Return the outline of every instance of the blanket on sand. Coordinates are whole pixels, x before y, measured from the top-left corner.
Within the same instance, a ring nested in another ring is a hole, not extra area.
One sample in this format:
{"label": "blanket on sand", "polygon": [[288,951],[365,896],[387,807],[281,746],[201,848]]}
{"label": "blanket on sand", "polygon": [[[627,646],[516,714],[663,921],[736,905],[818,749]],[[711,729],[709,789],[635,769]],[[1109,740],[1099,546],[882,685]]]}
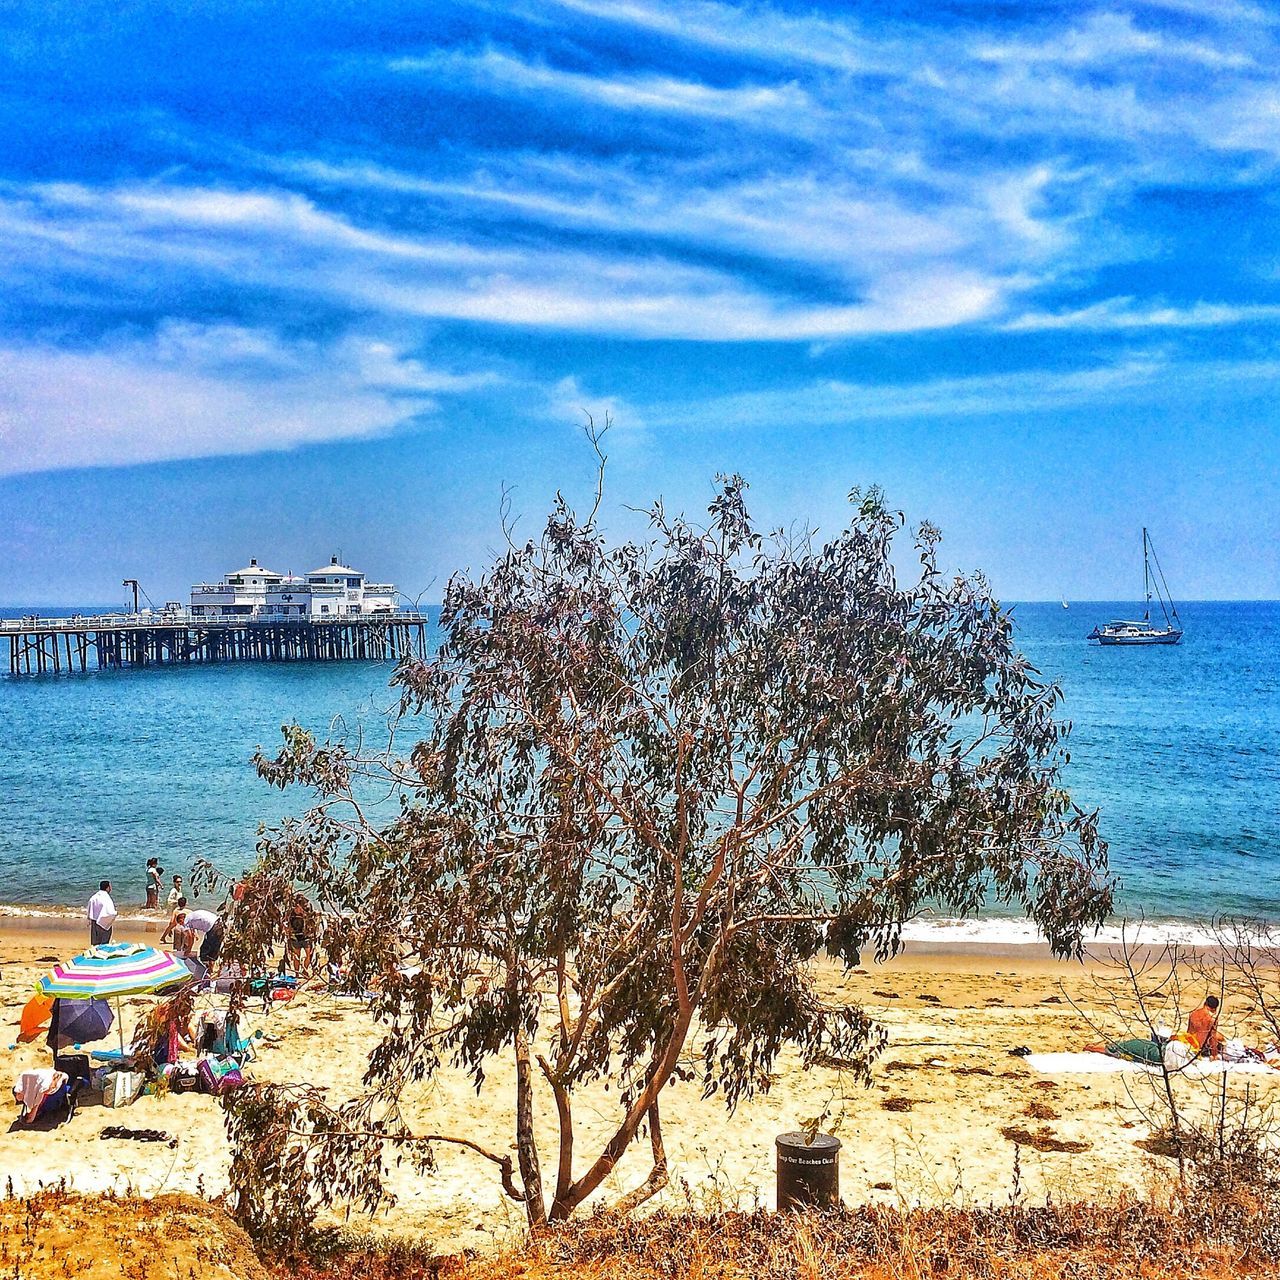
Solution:
{"label": "blanket on sand", "polygon": [[[1047,1075],[1070,1074],[1098,1074],[1131,1073],[1159,1074],[1160,1066],[1122,1059],[1098,1053],[1078,1052],[1030,1054],[1023,1061],[1039,1072]],[[1186,1067],[1171,1073],[1198,1078],[1227,1074],[1273,1074],[1276,1069],[1267,1064],[1254,1062],[1242,1063],[1202,1059],[1196,1059]]]}

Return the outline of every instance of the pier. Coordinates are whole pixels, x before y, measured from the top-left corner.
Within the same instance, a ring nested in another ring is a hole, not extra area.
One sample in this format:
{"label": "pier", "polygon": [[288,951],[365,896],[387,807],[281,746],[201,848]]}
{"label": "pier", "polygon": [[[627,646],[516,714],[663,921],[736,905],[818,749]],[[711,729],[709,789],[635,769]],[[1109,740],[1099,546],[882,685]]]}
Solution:
{"label": "pier", "polygon": [[396,660],[413,655],[426,656],[428,618],[424,613],[400,611],[366,615],[347,614],[331,619],[208,618],[194,616],[189,610],[166,610],[162,612],[0,620],[0,636],[8,640],[9,674],[17,676],[147,667],[251,661],[268,662],[362,660]]}

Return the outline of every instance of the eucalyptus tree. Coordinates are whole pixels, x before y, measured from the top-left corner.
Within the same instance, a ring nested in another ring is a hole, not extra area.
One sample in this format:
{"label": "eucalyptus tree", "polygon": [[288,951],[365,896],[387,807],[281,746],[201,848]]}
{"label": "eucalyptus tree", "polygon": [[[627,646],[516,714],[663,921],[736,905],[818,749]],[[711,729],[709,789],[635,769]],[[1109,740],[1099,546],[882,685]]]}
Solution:
{"label": "eucalyptus tree", "polygon": [[[287,727],[279,755],[256,762],[266,780],[315,790],[310,811],[262,838],[259,863],[228,946],[245,965],[265,963],[298,887],[321,909],[329,942],[385,1032],[370,1057],[363,1096],[339,1102],[309,1086],[244,1089],[229,1110],[236,1182],[250,1211],[279,1226],[327,1199],[376,1206],[390,1158],[429,1167],[441,1143],[461,1144],[486,1162],[533,1226],[565,1218],[596,1193],[634,1143],[647,1150],[646,1173],[614,1205],[629,1210],[666,1183],[663,1096],[673,1079],[692,1080],[731,1107],[765,1089],[785,1046],[804,1064],[837,1064],[864,1082],[883,1036],[861,1009],[822,998],[811,963],[824,952],[846,965],[899,950],[903,925],[925,909],[965,917],[994,902],[1029,915],[1057,954],[1079,953],[1084,933],[1107,915],[1112,895],[1095,815],[1078,809],[1060,783],[1067,727],[1055,717],[1060,694],[1016,650],[1010,618],[981,578],[943,575],[932,526],[914,531],[911,579],[901,585],[892,556],[905,524],[876,491],[852,493],[849,521],[836,535],[760,533],[747,511],[743,480],[721,476],[704,522],[671,517],[656,504],[645,538],[611,546],[598,525],[599,496],[585,519],[559,497],[538,538],[507,545],[482,575],[451,580],[442,606],[440,651],[399,666],[400,719],[388,750],[373,754]],[[467,1133],[415,1131],[399,1105],[403,1089],[452,1063],[482,1087],[501,1056],[513,1063],[513,1147],[489,1150]],[[607,1139],[583,1150],[575,1107],[585,1087],[604,1082],[616,1109]],[[376,780],[398,795],[393,819],[374,821],[361,799]],[[534,1117],[554,1118],[555,1141],[540,1143]]]}

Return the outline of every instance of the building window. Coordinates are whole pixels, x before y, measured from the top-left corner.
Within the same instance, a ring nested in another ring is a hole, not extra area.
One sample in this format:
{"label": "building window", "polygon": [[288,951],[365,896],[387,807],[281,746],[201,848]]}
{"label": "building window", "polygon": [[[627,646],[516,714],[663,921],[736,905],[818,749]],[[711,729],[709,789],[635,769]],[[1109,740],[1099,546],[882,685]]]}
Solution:
{"label": "building window", "polygon": [[349,589],[358,589],[361,584],[361,579],[357,577],[347,579],[347,585]]}
{"label": "building window", "polygon": [[329,613],[329,605],[321,605],[320,610],[323,615]]}

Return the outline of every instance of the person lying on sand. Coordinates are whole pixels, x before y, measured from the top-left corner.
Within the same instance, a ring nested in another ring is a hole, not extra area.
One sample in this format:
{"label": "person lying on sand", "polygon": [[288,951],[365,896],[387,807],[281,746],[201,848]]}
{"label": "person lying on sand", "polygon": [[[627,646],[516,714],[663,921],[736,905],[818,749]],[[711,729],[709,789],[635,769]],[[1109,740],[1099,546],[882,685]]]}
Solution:
{"label": "person lying on sand", "polygon": [[1098,1053],[1131,1061],[1142,1062],[1158,1065],[1163,1061],[1163,1046],[1152,1038],[1132,1038],[1113,1042],[1098,1042],[1083,1046],[1083,1052]]}

